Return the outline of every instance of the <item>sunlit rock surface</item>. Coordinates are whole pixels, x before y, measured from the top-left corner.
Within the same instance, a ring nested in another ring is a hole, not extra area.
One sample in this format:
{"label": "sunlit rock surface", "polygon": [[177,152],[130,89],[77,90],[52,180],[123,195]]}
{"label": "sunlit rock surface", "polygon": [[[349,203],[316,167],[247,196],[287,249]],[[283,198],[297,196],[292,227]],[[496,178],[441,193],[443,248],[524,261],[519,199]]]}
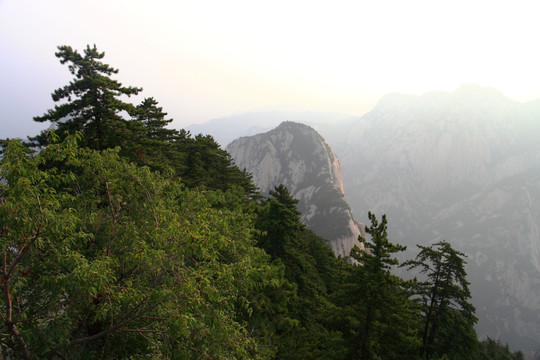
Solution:
{"label": "sunlit rock surface", "polygon": [[293,197],[299,200],[298,207],[302,214],[302,221],[318,235],[328,240],[329,244],[336,255],[347,256],[354,245],[359,245],[358,236],[361,232],[359,225],[355,223],[345,198],[339,162],[331,148],[317,132],[307,125],[291,122],[285,122],[268,132],[235,140],[226,148],[239,168],[245,169],[253,175],[253,180],[263,194],[268,194],[275,186],[282,184],[286,186]]}
{"label": "sunlit rock surface", "polygon": [[[495,89],[466,84],[453,93],[432,92],[419,96],[392,94],[385,96],[370,112],[360,117],[324,117],[327,122],[309,123],[312,114],[297,114],[294,118],[310,124],[321,134],[340,160],[344,188],[355,219],[367,222],[367,211],[388,215],[390,241],[409,246],[402,258],[413,258],[417,252],[416,244],[426,245],[444,239],[469,256],[467,270],[479,322],[477,328],[479,338],[490,337],[509,344],[512,349],[530,350],[540,345],[540,100],[523,103],[514,102]],[[310,205],[304,216],[314,216],[318,207]],[[315,189],[305,186],[304,193],[309,194]],[[268,114],[266,118],[279,117],[281,113]],[[241,137],[243,128],[234,128]]]}

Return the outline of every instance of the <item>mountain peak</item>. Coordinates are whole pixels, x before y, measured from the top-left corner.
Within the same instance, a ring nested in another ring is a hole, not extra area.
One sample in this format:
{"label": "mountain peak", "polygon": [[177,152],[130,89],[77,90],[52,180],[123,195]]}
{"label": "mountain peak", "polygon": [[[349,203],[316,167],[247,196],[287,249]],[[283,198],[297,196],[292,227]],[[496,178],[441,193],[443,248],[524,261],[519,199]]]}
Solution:
{"label": "mountain peak", "polygon": [[492,87],[482,86],[476,84],[468,83],[460,86],[452,93],[441,91],[432,91],[419,95],[414,95],[398,93],[389,93],[381,98],[374,108],[376,110],[392,111],[409,109],[412,106],[429,103],[432,105],[437,104],[441,104],[445,102],[479,103],[494,102],[510,102],[510,100],[498,90]]}
{"label": "mountain peak", "polygon": [[287,131],[296,129],[300,130],[317,132],[313,129],[313,128],[305,124],[300,123],[292,121],[283,121],[272,131]]}
{"label": "mountain peak", "polygon": [[[341,145],[341,162],[345,188],[348,192],[348,199],[358,219],[366,219],[369,212],[387,214],[389,221],[389,237],[413,250],[415,244],[428,245],[444,238],[470,257],[468,270],[479,322],[478,335],[504,338],[511,346],[530,349],[540,345],[540,294],[530,290],[540,282],[540,206],[540,150],[538,146],[540,130],[540,103],[521,103],[510,100],[493,88],[467,84],[452,92],[430,92],[420,96],[391,95],[387,97],[385,107],[367,114],[347,131],[347,143]],[[412,252],[402,256],[411,258]]]}
{"label": "mountain peak", "polygon": [[395,92],[385,95],[378,101],[373,110],[392,109],[403,107],[414,99],[419,96]]}
{"label": "mountain peak", "polygon": [[362,232],[354,221],[344,194],[340,165],[334,152],[322,137],[310,126],[286,120],[269,132],[248,137],[242,137],[230,143],[226,149],[231,155],[236,165],[252,174],[253,181],[263,194],[267,194],[276,186],[282,184],[287,187],[292,196],[299,200],[298,208],[302,215],[302,221],[316,234],[328,240],[330,246],[336,255],[347,256],[354,245],[361,247],[357,236]]}
{"label": "mountain peak", "polygon": [[283,121],[271,132],[290,131],[301,131],[305,132],[312,133],[313,136],[320,137],[322,138],[317,131],[310,126],[308,125],[293,121]]}
{"label": "mountain peak", "polygon": [[498,90],[494,88],[490,87],[482,86],[474,84],[464,84],[457,89],[453,94],[454,97],[463,98],[467,98],[471,100],[477,101],[481,99],[483,100],[496,101],[509,101],[509,99]]}

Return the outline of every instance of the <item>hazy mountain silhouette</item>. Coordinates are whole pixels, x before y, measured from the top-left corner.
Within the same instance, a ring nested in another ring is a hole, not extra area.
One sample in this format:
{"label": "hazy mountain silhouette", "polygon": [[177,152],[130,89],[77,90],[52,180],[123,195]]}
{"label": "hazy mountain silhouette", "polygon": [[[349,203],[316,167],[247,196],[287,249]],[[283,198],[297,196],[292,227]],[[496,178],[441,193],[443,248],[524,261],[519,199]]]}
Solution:
{"label": "hazy mountain silhouette", "polygon": [[519,103],[509,100],[497,90],[466,84],[453,93],[433,92],[420,96],[392,94],[382,98],[375,108],[347,129],[348,136],[332,144],[341,161],[344,186],[355,217],[364,222],[368,211],[388,214],[392,240],[409,246],[409,257],[416,251],[415,243],[428,244],[445,238],[469,256],[468,273],[472,286],[473,302],[477,308],[479,335],[508,341],[511,346],[525,349],[540,345],[540,102]]}
{"label": "hazy mountain silhouette", "polygon": [[[295,120],[310,125],[321,134],[340,160],[344,189],[356,221],[367,222],[367,211],[388,215],[390,240],[409,246],[406,257],[411,258],[417,253],[416,244],[429,244],[444,238],[469,256],[467,266],[474,302],[480,320],[477,327],[480,338],[488,336],[509,343],[511,347],[525,350],[540,346],[540,100],[524,103],[514,102],[495,89],[465,84],[453,93],[431,92],[420,96],[390,94],[382,98],[372,110],[361,117],[330,116],[313,113],[288,113],[284,119],[281,112],[267,112],[264,116],[268,129],[284,120]],[[228,136],[242,136],[257,124],[257,116],[247,113],[237,119],[231,116],[223,126],[228,127]],[[210,130],[210,124],[204,132],[219,134],[219,129]],[[316,123],[310,122],[310,117],[317,118]]]}

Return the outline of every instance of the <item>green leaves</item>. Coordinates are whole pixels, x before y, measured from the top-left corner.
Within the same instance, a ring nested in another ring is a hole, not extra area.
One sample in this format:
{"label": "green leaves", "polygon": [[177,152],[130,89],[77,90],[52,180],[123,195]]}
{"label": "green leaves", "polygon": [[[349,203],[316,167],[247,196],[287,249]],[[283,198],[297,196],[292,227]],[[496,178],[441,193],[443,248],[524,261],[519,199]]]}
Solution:
{"label": "green leaves", "polygon": [[268,260],[263,251],[253,247],[252,214],[212,206],[219,194],[213,191],[210,202],[203,191],[185,189],[175,180],[125,162],[118,157],[118,150],[97,151],[78,147],[72,136],[63,142],[49,145],[33,156],[19,142],[11,142],[5,150],[1,165],[0,200],[1,230],[0,239],[7,269],[3,274],[4,282],[9,284],[9,298],[0,298],[2,309],[10,309],[12,332],[3,333],[0,340],[16,351],[24,349],[33,357],[48,357],[55,352],[73,358],[119,358],[152,353],[166,357],[173,353],[189,358],[210,357],[227,359],[254,350],[254,343],[242,323],[236,321],[239,308],[250,308],[249,293],[251,278],[260,275],[259,267],[265,267]]}
{"label": "green leaves", "polygon": [[102,62],[105,54],[93,46],[80,53],[68,46],[60,46],[56,55],[75,77],[69,84],[52,92],[53,101],[62,103],[33,120],[57,123],[58,131],[46,131],[35,139],[42,148],[36,153],[15,140],[5,144],[0,162],[0,280],[4,295],[0,297],[0,313],[5,327],[0,333],[1,355],[21,358],[130,359],[235,359],[281,358],[286,359],[334,359],[353,358],[372,359],[415,358],[420,347],[424,357],[472,358],[476,339],[473,326],[476,321],[464,268],[463,255],[444,242],[421,248],[418,257],[403,265],[421,270],[426,281],[405,281],[391,273],[398,261],[394,254],[406,248],[388,241],[386,215],[380,221],[370,212],[364,249],[354,248],[351,254],[354,264],[335,258],[326,243],[302,225],[295,201],[283,185],[276,187],[264,201],[247,173],[239,170],[212,137],[165,128],[172,122],[154,98],[146,98],[137,106],[123,101],[121,97],[137,94],[141,88],[126,87],[110,77],[119,71]]}
{"label": "green leaves", "polygon": [[[329,299],[329,289],[337,279],[335,269],[337,262],[330,249],[323,240],[304,227],[300,220],[300,214],[296,208],[297,200],[293,199],[286,188],[282,184],[270,192],[271,197],[263,202],[258,212],[257,229],[258,245],[273,257],[269,277],[281,271],[286,281],[275,278],[262,282],[259,293],[264,295],[263,302],[258,302],[250,319],[250,324],[262,324],[256,329],[267,346],[268,355],[288,359],[339,358],[343,356],[342,340],[340,332],[331,330],[327,323],[327,317],[334,309]],[[267,329],[273,329],[276,334],[273,339]]]}

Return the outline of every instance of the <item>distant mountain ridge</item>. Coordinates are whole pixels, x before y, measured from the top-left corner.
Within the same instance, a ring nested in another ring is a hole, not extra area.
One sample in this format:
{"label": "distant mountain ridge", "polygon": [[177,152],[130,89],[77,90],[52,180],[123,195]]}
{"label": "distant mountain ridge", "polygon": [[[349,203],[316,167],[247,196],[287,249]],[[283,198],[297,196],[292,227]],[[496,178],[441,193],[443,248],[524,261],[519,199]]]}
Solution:
{"label": "distant mountain ridge", "polygon": [[293,197],[299,200],[298,207],[302,214],[301,219],[316,234],[328,240],[330,246],[336,255],[347,256],[354,245],[362,246],[357,240],[361,230],[355,222],[345,199],[339,161],[330,147],[318,133],[307,125],[291,122],[283,122],[277,128],[265,133],[237,139],[226,148],[239,168],[245,169],[253,175],[253,181],[263,194],[267,194],[276,186],[282,184],[287,187]]}
{"label": "distant mountain ridge", "polygon": [[414,252],[416,243],[427,244],[444,238],[469,255],[467,269],[472,286],[473,302],[477,308],[479,335],[507,341],[513,348],[532,349],[540,344],[540,102],[518,103],[507,98],[497,90],[466,84],[453,93],[433,92],[418,96],[392,94],[385,97],[368,113],[347,129],[347,136],[333,145],[340,157],[345,188],[355,216],[363,220],[369,211],[388,214],[389,234],[392,239],[409,247],[409,258]]}
{"label": "distant mountain ridge", "polygon": [[467,84],[452,93],[437,91],[418,96],[393,93],[383,97],[372,110],[361,117],[344,117],[335,124],[321,122],[313,126],[331,146],[340,162],[344,188],[355,219],[367,221],[367,211],[388,215],[390,240],[408,246],[407,259],[415,255],[417,242],[425,245],[444,239],[468,255],[468,271],[474,303],[480,320],[477,329],[480,339],[486,336],[506,342],[514,349],[532,350],[540,345],[540,100],[521,103],[510,100],[496,89]]}
{"label": "distant mountain ridge", "polygon": [[290,121],[305,124],[314,127],[318,125],[324,126],[329,123],[341,122],[351,118],[351,116],[339,113],[331,112],[322,112],[274,109],[261,109],[215,119],[202,124],[193,124],[185,128],[193,134],[197,134],[201,133],[210,135],[224,148],[231,142],[239,137],[248,136],[266,132],[276,127],[281,123],[285,121]]}

